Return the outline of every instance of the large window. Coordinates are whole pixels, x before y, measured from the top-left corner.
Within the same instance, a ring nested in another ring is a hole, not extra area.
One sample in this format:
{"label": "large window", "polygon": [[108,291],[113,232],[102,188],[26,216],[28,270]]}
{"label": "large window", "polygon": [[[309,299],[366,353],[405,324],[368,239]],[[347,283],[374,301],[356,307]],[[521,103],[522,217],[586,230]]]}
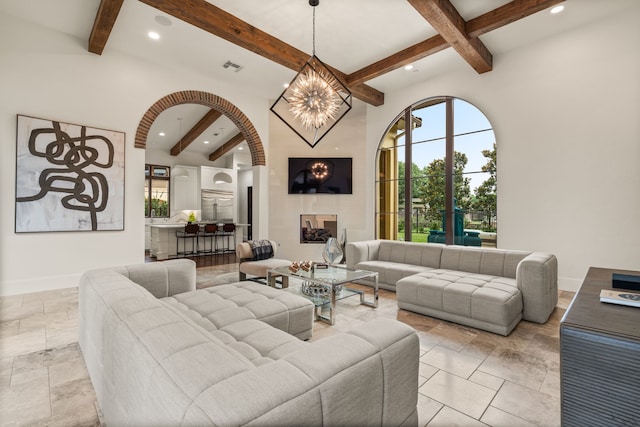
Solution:
{"label": "large window", "polygon": [[166,166],[151,165],[145,164],[145,217],[169,217],[169,199],[170,168]]}
{"label": "large window", "polygon": [[439,97],[422,101],[405,109],[390,126],[380,145],[378,153],[377,208],[377,236],[383,239],[468,245],[495,245],[497,228],[496,217],[497,194],[496,181],[496,148],[493,130],[487,118],[476,107],[461,99],[450,97]]}

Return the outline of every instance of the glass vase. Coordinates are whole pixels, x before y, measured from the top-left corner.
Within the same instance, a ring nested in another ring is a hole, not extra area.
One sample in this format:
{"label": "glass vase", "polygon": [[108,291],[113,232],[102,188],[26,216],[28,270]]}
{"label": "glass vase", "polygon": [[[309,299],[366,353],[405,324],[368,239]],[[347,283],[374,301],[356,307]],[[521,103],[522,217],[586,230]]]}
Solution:
{"label": "glass vase", "polygon": [[323,252],[323,257],[326,262],[330,264],[334,264],[339,263],[342,259],[344,254],[342,249],[336,238],[332,237],[327,240]]}

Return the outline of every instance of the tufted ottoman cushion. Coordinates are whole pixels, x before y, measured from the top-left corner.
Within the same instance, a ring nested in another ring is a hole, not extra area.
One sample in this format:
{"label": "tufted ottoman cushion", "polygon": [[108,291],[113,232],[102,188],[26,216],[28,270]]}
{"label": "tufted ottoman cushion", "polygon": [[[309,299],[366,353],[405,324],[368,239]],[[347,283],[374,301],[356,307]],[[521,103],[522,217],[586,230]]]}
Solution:
{"label": "tufted ottoman cushion", "polygon": [[[180,311],[208,331],[222,330],[229,334],[234,329],[233,324],[246,320],[259,320],[298,338],[307,339],[311,337],[313,326],[314,307],[313,303],[305,298],[277,289],[249,281],[209,287],[179,294],[161,300]],[[234,338],[245,340],[241,333]]]}
{"label": "tufted ottoman cushion", "polygon": [[486,330],[507,336],[521,319],[523,306],[521,293],[517,286],[515,279],[491,275],[444,269],[434,269],[400,279],[396,284],[396,289],[399,309],[400,308]]}

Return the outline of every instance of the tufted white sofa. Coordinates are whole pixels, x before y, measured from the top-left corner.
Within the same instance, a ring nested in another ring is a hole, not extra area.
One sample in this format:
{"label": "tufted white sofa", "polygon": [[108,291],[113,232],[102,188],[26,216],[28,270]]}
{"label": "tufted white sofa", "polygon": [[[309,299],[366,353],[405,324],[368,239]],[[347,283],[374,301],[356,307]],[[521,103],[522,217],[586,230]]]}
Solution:
{"label": "tufted white sofa", "polygon": [[553,255],[544,253],[459,246],[453,246],[384,240],[349,242],[346,247],[347,267],[379,272],[379,288],[396,291],[399,308],[486,330],[503,335],[508,335],[522,319],[538,323],[545,323],[558,302],[557,275],[557,258]]}
{"label": "tufted white sofa", "polygon": [[313,304],[304,298],[251,282],[242,282],[195,290],[195,262],[183,259],[89,271],[82,275],[79,286],[79,342],[106,425],[172,425],[263,426],[324,425],[328,426],[371,425],[416,426],[419,349],[417,334],[409,327],[394,320],[379,320],[364,324],[353,330],[312,342],[300,340],[312,336]]}

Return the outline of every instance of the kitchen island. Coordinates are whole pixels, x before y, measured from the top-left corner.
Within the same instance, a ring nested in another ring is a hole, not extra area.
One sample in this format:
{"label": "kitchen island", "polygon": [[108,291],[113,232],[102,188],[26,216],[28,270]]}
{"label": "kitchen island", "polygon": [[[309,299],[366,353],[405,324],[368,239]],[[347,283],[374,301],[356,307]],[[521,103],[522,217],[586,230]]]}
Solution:
{"label": "kitchen island", "polygon": [[176,249],[176,243],[177,239],[176,235],[176,231],[184,230],[185,224],[151,224],[149,225],[151,233],[150,255],[158,260],[165,260],[170,258],[174,258],[177,256]]}
{"label": "kitchen island", "polygon": [[[185,223],[177,223],[167,224],[158,223],[154,224],[149,224],[151,237],[150,246],[150,255],[158,260],[164,260],[177,257],[177,242],[176,231],[184,230]],[[242,224],[236,224],[235,237],[235,243],[242,242],[243,238],[242,228]],[[200,241],[200,251],[199,255],[210,255],[212,252],[203,252],[204,246],[204,242]],[[223,240],[227,237],[221,235],[215,237],[219,243],[219,250],[222,246]],[[227,250],[231,252],[235,252],[235,247],[228,247]],[[204,230],[205,223],[199,223],[201,230]],[[219,224],[219,228],[222,229],[222,224]],[[232,245],[233,238],[229,241]],[[179,246],[182,248],[182,241]],[[208,244],[206,248],[211,248]]]}

